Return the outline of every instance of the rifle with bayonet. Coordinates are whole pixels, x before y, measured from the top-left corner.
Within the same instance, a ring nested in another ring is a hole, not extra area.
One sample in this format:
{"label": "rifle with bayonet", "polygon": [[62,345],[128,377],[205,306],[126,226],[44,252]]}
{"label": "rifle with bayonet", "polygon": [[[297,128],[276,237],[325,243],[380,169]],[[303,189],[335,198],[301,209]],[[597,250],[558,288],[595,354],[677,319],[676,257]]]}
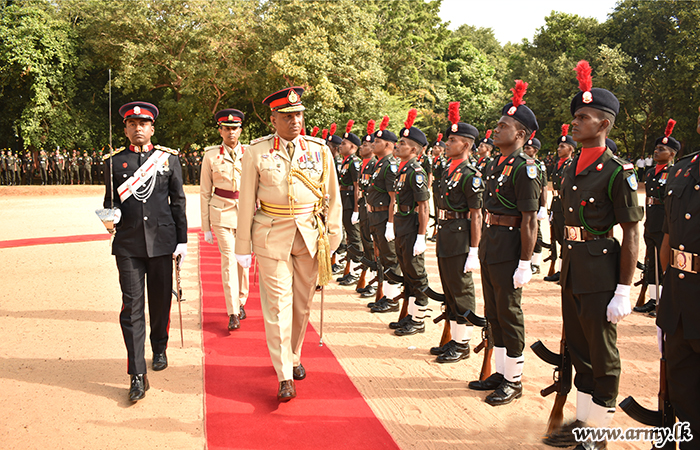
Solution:
{"label": "rifle with bayonet", "polygon": [[554,366],[553,384],[546,388],[541,390],[541,395],[545,397],[556,391],[556,396],[554,404],[548,420],[547,428],[545,434],[548,435],[561,428],[563,421],[563,411],[567,396],[571,389],[572,383],[572,364],[566,343],[566,339],[564,330],[562,327],[562,337],[560,343],[560,353],[556,354],[551,351],[539,340],[530,346],[536,355],[546,362]]}

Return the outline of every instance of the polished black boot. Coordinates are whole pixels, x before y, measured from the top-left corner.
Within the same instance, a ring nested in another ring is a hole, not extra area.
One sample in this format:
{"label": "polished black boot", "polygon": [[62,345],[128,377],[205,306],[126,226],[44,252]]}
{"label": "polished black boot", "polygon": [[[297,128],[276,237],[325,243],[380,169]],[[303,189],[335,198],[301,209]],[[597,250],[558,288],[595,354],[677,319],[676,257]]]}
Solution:
{"label": "polished black boot", "polygon": [[518,398],[522,397],[522,384],[520,381],[516,382],[511,382],[504,379],[500,386],[492,393],[486,397],[485,401],[492,406],[498,406],[507,404]]}
{"label": "polished black boot", "polygon": [[487,390],[493,390],[497,389],[504,380],[504,375],[497,372],[495,372],[484,380],[478,380],[469,382],[468,387],[473,390],[478,390],[482,391]]}
{"label": "polished black boot", "polygon": [[145,397],[145,393],[150,387],[147,376],[146,374],[137,374],[135,375],[131,375],[130,381],[129,400],[135,402],[144,398]]}
{"label": "polished black boot", "polygon": [[436,362],[441,363],[452,363],[460,361],[469,358],[470,354],[470,348],[469,343],[461,344],[455,342],[455,345],[450,348],[436,358]]}

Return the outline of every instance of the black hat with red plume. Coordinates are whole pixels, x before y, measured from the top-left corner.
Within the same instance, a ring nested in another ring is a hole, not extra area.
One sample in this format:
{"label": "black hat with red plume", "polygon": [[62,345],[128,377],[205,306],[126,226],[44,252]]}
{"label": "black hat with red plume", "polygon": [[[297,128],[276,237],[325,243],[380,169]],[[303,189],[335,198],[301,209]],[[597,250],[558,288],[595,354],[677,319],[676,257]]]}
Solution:
{"label": "black hat with red plume", "polygon": [[373,143],[374,141],[374,135],[375,123],[377,123],[373,120],[369,120],[367,124],[367,134],[363,137],[363,141],[366,142]]}
{"label": "black hat with red plume", "polygon": [[539,129],[536,117],[533,111],[529,107],[525,106],[524,96],[527,91],[528,83],[521,80],[515,80],[515,87],[510,89],[513,93],[512,101],[502,108],[502,115],[511,117],[513,118],[525,126],[529,132],[536,131]]}
{"label": "black hat with red plume", "polygon": [[342,138],[334,134],[337,129],[337,127],[336,123],[332,123],[330,127],[330,134],[327,140],[327,142],[334,144],[339,145],[342,143]]}
{"label": "black hat with red plume", "polygon": [[573,117],[577,110],[583,107],[590,107],[610,113],[616,116],[619,112],[620,103],[613,93],[605,89],[592,87],[592,78],[591,74],[592,70],[588,62],[584,60],[580,60],[575,69],[579,83],[580,92],[575,95],[571,102],[570,110]]}
{"label": "black hat with red plume", "polygon": [[562,133],[560,138],[558,142],[558,144],[563,143],[571,145],[574,149],[577,147],[577,142],[573,140],[573,139],[568,133],[569,128],[569,124],[562,124],[561,129]]}
{"label": "black hat with red plume", "polygon": [[384,140],[395,144],[398,140],[397,136],[392,132],[386,129],[389,123],[390,119],[389,117],[385,115],[382,120],[380,124],[379,129],[375,134],[375,138]]}
{"label": "black hat with red plume", "polygon": [[539,139],[535,138],[536,131],[532,131],[530,138],[528,140],[525,144],[525,145],[533,147],[540,151],[541,147],[541,143]]}
{"label": "black hat with red plume", "polygon": [[443,148],[447,147],[446,146],[444,142],[442,141],[443,135],[442,133],[438,133],[436,140],[432,145],[432,147],[439,146]]}
{"label": "black hat with red plume", "polygon": [[409,110],[407,118],[404,124],[404,128],[401,129],[400,134],[401,138],[406,138],[411,140],[415,142],[424,147],[428,145],[427,139],[424,133],[419,129],[413,126],[414,123],[417,116],[417,111],[414,107],[413,109]]}
{"label": "black hat with red plume", "polygon": [[484,139],[481,140],[481,142],[489,145],[493,147],[494,147],[494,144],[492,138],[491,140],[492,130],[490,129],[486,131]]}
{"label": "black hat with red plume", "polygon": [[674,127],[676,123],[676,121],[672,119],[669,119],[665,131],[664,136],[657,139],[654,146],[662,145],[666,146],[670,148],[676,152],[680,151],[681,146],[680,142],[671,136]]}
{"label": "black hat with red plume", "polygon": [[459,110],[460,106],[460,102],[450,102],[448,108],[448,119],[451,124],[446,130],[445,135],[448,138],[453,135],[470,138],[477,142],[479,138],[479,131],[473,126],[464,122],[460,122],[460,115]]}
{"label": "black hat with red plume", "polygon": [[347,140],[353,144],[358,147],[361,145],[361,141],[359,137],[353,133],[351,131],[354,124],[354,120],[350,119],[347,123],[346,127],[346,131],[343,136],[343,139]]}

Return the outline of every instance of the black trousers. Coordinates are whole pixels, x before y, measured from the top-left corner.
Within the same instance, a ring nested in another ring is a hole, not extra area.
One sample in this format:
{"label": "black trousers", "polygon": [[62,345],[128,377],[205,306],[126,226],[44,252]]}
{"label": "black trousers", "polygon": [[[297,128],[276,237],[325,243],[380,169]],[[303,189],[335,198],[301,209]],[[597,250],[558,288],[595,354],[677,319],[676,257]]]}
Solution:
{"label": "black trousers", "polygon": [[374,247],[368,217],[368,213],[366,209],[366,203],[364,198],[360,198],[358,205],[359,211],[359,218],[360,220],[359,225],[364,256],[369,260],[374,261]]}
{"label": "black trousers", "polygon": [[481,273],[486,315],[492,331],[495,346],[506,348],[508,357],[516,358],[521,356],[524,348],[524,316],[521,306],[522,288],[515,289],[513,283],[513,277],[518,265],[518,259],[495,264],[485,264],[481,261]]}
{"label": "black trousers", "polygon": [[683,334],[683,324],[681,319],[674,333],[666,335],[666,375],[671,403],[680,422],[689,422],[693,437],[692,441],[679,444],[681,450],[700,449],[700,339],[684,339]]}
{"label": "black trousers", "polygon": [[391,270],[391,272],[399,276],[402,274],[399,265],[396,253],[395,245],[395,241],[388,242],[385,237],[386,225],[387,221],[385,221],[378,224],[379,225],[369,226],[374,239],[374,244],[378,247],[379,251],[380,261],[382,265],[383,271]]}
{"label": "black trousers", "polygon": [[438,265],[441,282],[446,299],[446,307],[449,321],[455,321],[460,324],[467,324],[469,323],[463,316],[467,310],[471,310],[476,314],[476,307],[475,288],[471,272],[464,273],[464,268],[467,258],[467,253],[450,257],[437,257]]}
{"label": "black trousers", "polygon": [[[363,250],[361,237],[360,233],[359,224],[353,224],[351,220],[353,209],[343,209],[342,221],[346,236],[346,242],[348,247],[352,246],[355,249],[361,252]],[[361,258],[359,257],[352,257],[351,260],[355,262],[359,262]]]}
{"label": "black trousers", "polygon": [[164,353],[167,347],[172,297],[172,274],[173,266],[172,255],[168,255],[151,258],[121,256],[117,255],[116,260],[118,270],[123,302],[120,314],[120,323],[128,355],[128,374],[143,374],[147,372],[144,349],[146,328],[145,311],[145,289],[147,286],[148,292],[149,319],[151,328],[150,340],[153,353]]}
{"label": "black trousers", "polygon": [[[649,233],[644,232],[644,241],[646,246],[645,263],[646,268],[645,275],[647,284],[654,286],[656,282],[656,267],[661,269],[660,252],[661,246],[663,239],[663,232]],[[663,285],[663,271],[659,270],[659,276],[658,274],[659,285]],[[656,265],[654,261],[656,254]],[[657,294],[657,300],[658,298],[658,292]]]}
{"label": "black trousers", "polygon": [[416,304],[420,306],[428,306],[428,298],[426,292],[428,285],[428,277],[424,265],[424,253],[417,256],[413,256],[413,249],[418,232],[417,231],[404,235],[396,236],[396,253],[399,264],[403,273],[404,283],[404,288],[408,296],[416,297]]}

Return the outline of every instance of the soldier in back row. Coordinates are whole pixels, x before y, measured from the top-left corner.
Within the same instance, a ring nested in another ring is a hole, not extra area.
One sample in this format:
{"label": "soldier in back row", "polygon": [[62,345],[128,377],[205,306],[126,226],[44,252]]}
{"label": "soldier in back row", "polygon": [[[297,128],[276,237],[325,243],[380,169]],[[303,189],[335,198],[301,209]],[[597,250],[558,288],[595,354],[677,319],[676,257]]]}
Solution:
{"label": "soldier in back row", "polygon": [[540,206],[537,215],[537,239],[531,262],[532,275],[540,273],[540,268],[542,251],[542,247],[541,243],[543,240],[541,229],[541,221],[547,219],[547,190],[548,192],[547,170],[545,164],[536,157],[541,148],[541,142],[535,136],[534,130],[532,134],[523,148],[523,152],[529,157],[533,159],[538,167],[541,186],[540,199]]}
{"label": "soldier in back row", "polygon": [[485,137],[481,141],[478,146],[478,155],[477,162],[475,165],[478,170],[483,173],[485,172],[486,168],[492,160],[491,154],[494,148],[494,144],[491,138],[492,130],[486,130]]}
{"label": "soldier in back row", "polygon": [[[359,151],[361,160],[360,178],[359,179],[360,197],[358,202],[359,220],[360,231],[364,256],[371,261],[375,261],[374,246],[370,228],[367,205],[367,191],[370,185],[372,176],[377,160],[373,153],[375,121],[369,120],[367,126],[367,133],[363,138]],[[362,287],[358,285],[357,291],[362,294],[362,297],[372,297],[375,293],[375,287],[369,285]]]}
{"label": "soldier in back row", "polygon": [[356,154],[361,142],[358,136],[351,132],[355,121],[349,119],[342,141],[339,146],[340,156],[343,158],[339,165],[338,175],[343,214],[342,220],[348,249],[353,249],[348,251],[345,272],[343,276],[336,280],[342,285],[351,285],[359,279],[354,272],[360,265],[362,243],[358,224],[359,220],[358,202],[359,198],[359,181],[361,166],[361,160]]}
{"label": "soldier in back row", "polygon": [[433,155],[431,171],[428,175],[429,183],[428,181],[429,188],[432,192],[434,217],[434,225],[435,223],[433,234],[428,240],[435,241],[438,231],[437,226],[438,220],[437,216],[438,206],[438,200],[440,193],[440,180],[444,172],[447,165],[447,160],[443,153],[445,149],[445,144],[442,140],[443,134],[439,132],[436,140],[432,147],[432,157]]}

